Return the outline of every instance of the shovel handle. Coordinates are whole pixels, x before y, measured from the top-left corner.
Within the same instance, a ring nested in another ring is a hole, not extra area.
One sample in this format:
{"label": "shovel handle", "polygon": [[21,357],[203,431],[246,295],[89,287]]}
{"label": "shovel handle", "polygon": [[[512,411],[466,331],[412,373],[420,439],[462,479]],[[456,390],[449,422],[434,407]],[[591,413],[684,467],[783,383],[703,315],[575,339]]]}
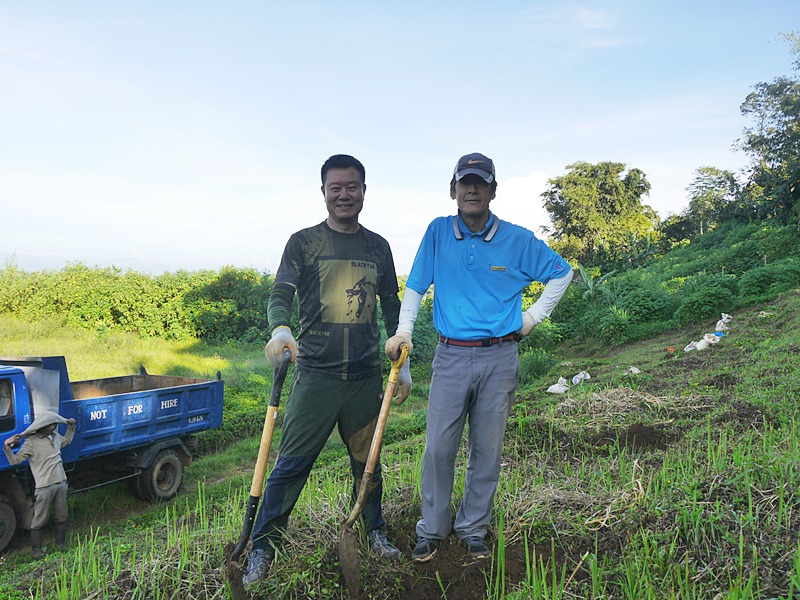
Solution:
{"label": "shovel handle", "polygon": [[279,368],[275,370],[268,408],[265,419],[257,461],[255,467],[253,481],[251,487],[250,495],[260,497],[263,487],[266,469],[268,462],[271,443],[273,436],[282,387],[286,377],[291,357],[291,352],[288,348],[284,350]]}
{"label": "shovel handle", "polygon": [[391,368],[372,440],[364,473],[356,502],[349,516],[343,524],[344,527],[351,527],[360,513],[363,507],[377,462],[378,457],[391,403],[399,378],[399,372],[408,355],[408,347],[404,344],[401,348],[400,356],[391,362]]}
{"label": "shovel handle", "polygon": [[268,408],[266,415],[249,497],[246,506],[245,518],[239,540],[231,555],[232,562],[238,560],[250,536],[255,519],[260,498],[262,494],[266,469],[268,462],[282,388],[286,377],[291,359],[291,352],[288,348],[283,351],[280,366],[273,372],[273,380]]}

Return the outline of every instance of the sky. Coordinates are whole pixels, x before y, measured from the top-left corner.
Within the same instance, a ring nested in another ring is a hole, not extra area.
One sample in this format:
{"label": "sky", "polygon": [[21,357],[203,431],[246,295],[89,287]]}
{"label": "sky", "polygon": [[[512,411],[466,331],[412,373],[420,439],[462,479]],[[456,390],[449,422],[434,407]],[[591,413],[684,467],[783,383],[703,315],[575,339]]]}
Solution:
{"label": "sky", "polygon": [[353,154],[365,164],[367,189],[360,223],[390,241],[398,274],[408,274],[424,230],[433,218],[457,212],[448,187],[456,161],[463,154],[480,151],[495,160],[499,185],[492,212],[539,234],[549,221],[540,194],[574,162],[614,161],[642,170],[653,188],[644,201],[663,218],[688,206],[687,188],[701,165],[741,172],[749,158],[733,145],[748,124],[739,107],[757,83],[792,74],[792,55],[782,35],[800,29],[799,0],[671,0],[435,2],[325,1],[0,1],[0,260],[24,270],[57,269],[73,263],[158,274],[235,266],[275,274],[287,239],[294,231],[322,222],[327,215],[320,187],[320,166],[331,154]]}

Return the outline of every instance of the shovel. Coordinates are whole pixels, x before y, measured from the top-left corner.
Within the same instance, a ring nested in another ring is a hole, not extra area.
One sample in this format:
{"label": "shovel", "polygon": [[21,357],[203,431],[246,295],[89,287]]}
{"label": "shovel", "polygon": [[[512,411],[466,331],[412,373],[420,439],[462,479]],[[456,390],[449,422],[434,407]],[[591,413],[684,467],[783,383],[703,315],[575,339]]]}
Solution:
{"label": "shovel", "polygon": [[237,544],[231,554],[230,561],[234,562],[238,561],[249,539],[255,519],[260,498],[263,491],[265,474],[273,436],[282,387],[286,377],[291,357],[291,352],[288,348],[283,351],[280,366],[274,372],[269,404],[265,419],[257,460],[255,468],[242,531]]}
{"label": "shovel", "polygon": [[399,378],[399,372],[407,357],[408,353],[408,347],[403,344],[399,358],[391,362],[391,369],[373,436],[360,488],[356,502],[349,516],[341,525],[339,551],[345,583],[352,598],[357,598],[360,593],[360,560],[358,550],[358,535],[353,526],[364,505],[375,469],[392,398]]}

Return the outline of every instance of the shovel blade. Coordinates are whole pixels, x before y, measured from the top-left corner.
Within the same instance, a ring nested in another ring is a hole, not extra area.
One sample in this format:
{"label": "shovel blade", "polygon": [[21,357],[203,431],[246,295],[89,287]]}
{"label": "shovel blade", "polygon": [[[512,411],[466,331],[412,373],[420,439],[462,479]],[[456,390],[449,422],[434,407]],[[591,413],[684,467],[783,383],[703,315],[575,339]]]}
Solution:
{"label": "shovel blade", "polygon": [[339,553],[345,583],[352,599],[358,598],[360,594],[360,559],[358,549],[359,538],[355,529],[347,525],[342,524],[340,531]]}

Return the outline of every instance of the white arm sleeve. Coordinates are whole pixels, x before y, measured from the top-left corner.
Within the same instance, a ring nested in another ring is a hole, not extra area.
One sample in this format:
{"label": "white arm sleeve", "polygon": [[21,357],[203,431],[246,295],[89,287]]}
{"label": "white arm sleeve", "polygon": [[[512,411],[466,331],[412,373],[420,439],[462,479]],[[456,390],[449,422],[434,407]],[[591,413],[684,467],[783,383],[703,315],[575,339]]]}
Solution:
{"label": "white arm sleeve", "polygon": [[414,290],[406,287],[402,300],[399,315],[399,321],[397,331],[413,334],[413,330],[423,296]]}
{"label": "white arm sleeve", "polygon": [[557,279],[552,279],[548,282],[539,298],[526,312],[530,314],[536,324],[540,323],[551,314],[566,291],[573,277],[574,271],[571,269],[566,275]]}

